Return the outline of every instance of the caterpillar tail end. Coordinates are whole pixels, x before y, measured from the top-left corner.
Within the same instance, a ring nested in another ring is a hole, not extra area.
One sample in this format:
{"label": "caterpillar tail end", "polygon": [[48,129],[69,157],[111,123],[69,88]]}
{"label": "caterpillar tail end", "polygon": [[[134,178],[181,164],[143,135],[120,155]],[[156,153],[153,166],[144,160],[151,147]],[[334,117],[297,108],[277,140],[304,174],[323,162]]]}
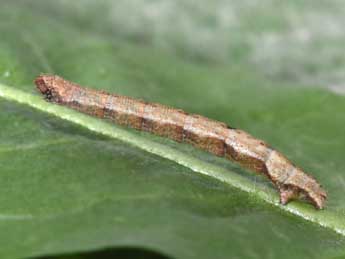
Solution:
{"label": "caterpillar tail end", "polygon": [[286,205],[288,203],[293,200],[304,199],[308,200],[311,204],[313,204],[315,208],[319,209],[323,209],[324,208],[324,204],[327,197],[326,193],[322,190],[321,190],[317,193],[309,193],[301,192],[298,188],[290,187],[281,187],[280,189],[279,187],[280,195],[280,202],[282,205]]}

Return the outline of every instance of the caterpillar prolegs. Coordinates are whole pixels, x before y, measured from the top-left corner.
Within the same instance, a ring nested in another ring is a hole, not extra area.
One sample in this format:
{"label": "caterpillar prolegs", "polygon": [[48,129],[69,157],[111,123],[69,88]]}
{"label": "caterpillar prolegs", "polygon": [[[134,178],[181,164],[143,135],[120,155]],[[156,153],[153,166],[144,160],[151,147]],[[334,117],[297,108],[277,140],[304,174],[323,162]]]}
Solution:
{"label": "caterpillar prolegs", "polygon": [[224,123],[212,120],[199,115],[189,114],[181,110],[154,103],[149,103],[129,97],[112,94],[82,87],[55,75],[41,75],[34,80],[37,88],[44,96],[47,101],[57,103],[97,117],[110,119],[118,124],[127,126],[138,130],[145,131],[180,142],[185,142],[216,155],[237,162],[242,166],[256,172],[266,175],[280,192],[280,200],[283,205],[291,200],[305,198],[319,209],[323,208],[327,195],[315,179],[307,174],[300,168],[291,163],[286,157],[262,141],[255,138],[241,130],[230,128]]}

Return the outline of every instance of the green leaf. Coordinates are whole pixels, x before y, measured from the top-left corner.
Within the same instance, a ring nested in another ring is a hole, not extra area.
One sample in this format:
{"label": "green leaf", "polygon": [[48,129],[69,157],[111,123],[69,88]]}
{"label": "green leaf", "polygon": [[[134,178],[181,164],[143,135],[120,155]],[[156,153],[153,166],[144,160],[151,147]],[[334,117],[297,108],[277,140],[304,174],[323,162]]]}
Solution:
{"label": "green leaf", "polygon": [[[345,149],[344,121],[344,98],[322,90],[304,88],[270,81],[259,75],[256,69],[248,65],[222,65],[196,61],[195,57],[186,58],[147,44],[144,38],[128,38],[112,30],[112,23],[101,15],[114,5],[106,1],[99,5],[85,4],[54,3],[48,1],[18,2],[4,1],[0,14],[0,126],[0,248],[0,258],[13,258],[94,250],[110,247],[141,247],[179,258],[265,258],[269,257],[298,258],[328,257],[344,255],[345,233],[344,205],[342,192],[344,184],[343,171],[345,167],[342,155]],[[34,89],[32,81],[41,72],[54,73],[88,86],[165,104],[210,117],[243,129],[270,143],[312,174],[322,183],[330,196],[325,210],[317,211],[310,205],[300,202],[293,202],[286,206],[279,205],[276,191],[266,179],[243,170],[230,162],[210,155],[186,145],[113,125],[107,122],[86,116],[66,108],[44,102]]]}

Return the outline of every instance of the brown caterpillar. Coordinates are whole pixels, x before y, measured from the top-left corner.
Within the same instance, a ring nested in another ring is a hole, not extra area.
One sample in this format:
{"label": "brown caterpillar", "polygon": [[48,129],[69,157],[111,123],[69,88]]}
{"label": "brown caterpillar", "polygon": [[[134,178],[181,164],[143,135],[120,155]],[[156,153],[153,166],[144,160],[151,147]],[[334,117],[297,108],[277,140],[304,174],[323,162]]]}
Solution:
{"label": "brown caterpillar", "polygon": [[189,114],[181,110],[170,108],[160,104],[150,103],[128,97],[116,95],[82,87],[57,76],[51,75],[42,75],[36,78],[35,83],[39,91],[44,95],[46,100],[66,106],[97,117],[110,119],[118,124],[123,125],[172,139],[178,142],[185,142],[214,154],[236,162],[244,167],[267,176],[279,191],[281,204],[285,204],[293,199],[305,198],[317,208],[322,209],[327,196],[325,192],[316,180],[294,165],[283,155],[270,147],[264,142],[253,137],[244,131],[231,128],[221,122],[215,121],[199,115]]}

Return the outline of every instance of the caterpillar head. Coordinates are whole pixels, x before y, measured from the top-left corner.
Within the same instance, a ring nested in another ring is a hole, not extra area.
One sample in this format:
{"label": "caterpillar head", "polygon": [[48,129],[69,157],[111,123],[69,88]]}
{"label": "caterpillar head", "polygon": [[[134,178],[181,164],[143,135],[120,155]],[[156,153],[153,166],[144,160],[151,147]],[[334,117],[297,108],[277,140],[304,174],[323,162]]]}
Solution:
{"label": "caterpillar head", "polygon": [[69,92],[71,91],[73,87],[70,83],[58,76],[52,75],[40,75],[35,79],[35,83],[37,88],[40,93],[44,95],[44,98],[48,101],[58,103],[62,103],[66,101],[66,96],[69,96]]}

